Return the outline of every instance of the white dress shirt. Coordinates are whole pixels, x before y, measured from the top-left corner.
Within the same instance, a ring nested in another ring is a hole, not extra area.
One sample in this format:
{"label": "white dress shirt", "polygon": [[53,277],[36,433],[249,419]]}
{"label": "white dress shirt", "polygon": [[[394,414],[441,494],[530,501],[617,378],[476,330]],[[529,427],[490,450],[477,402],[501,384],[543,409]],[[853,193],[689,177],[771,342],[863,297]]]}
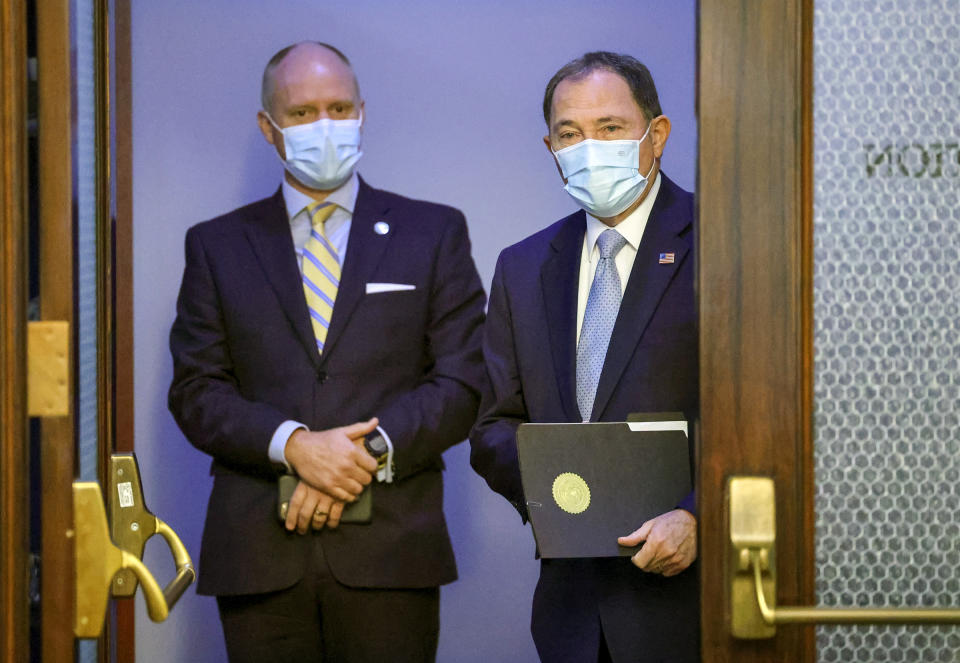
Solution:
{"label": "white dress shirt", "polygon": [[[628,241],[615,257],[615,263],[620,280],[622,296],[625,291],[630,274],[654,203],[660,188],[661,178],[658,172],[649,193],[641,204],[627,217],[613,228]],[[576,337],[578,345],[589,294],[600,256],[597,240],[600,234],[611,227],[588,213],[586,217],[586,230],[582,250],[579,278]]]}
{"label": "white dress shirt", "polygon": [[[358,176],[355,171],[346,182],[330,193],[324,202],[338,205],[324,224],[324,233],[336,251],[339,264],[343,266],[359,188]],[[290,224],[294,247],[297,257],[298,266],[302,274],[303,249],[310,235],[312,223],[306,207],[316,201],[296,189],[284,178],[282,185],[282,193]],[[274,433],[269,444],[268,454],[271,461],[285,465],[288,471],[293,472],[284,454],[287,441],[296,430],[309,430],[306,425],[294,420],[287,420],[280,424]],[[393,452],[392,442],[386,432],[378,426],[378,432],[383,436],[388,448],[387,465],[377,473],[378,480],[392,482]]]}

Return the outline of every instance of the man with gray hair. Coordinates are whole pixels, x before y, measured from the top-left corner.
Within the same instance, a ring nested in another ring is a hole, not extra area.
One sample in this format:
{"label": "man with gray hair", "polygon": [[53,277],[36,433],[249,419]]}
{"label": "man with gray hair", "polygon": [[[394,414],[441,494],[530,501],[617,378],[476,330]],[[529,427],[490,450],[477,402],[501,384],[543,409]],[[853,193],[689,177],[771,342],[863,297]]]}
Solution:
{"label": "man with gray hair", "polygon": [[[506,497],[526,521],[527,513],[517,460],[516,430],[521,423],[625,421],[630,413],[682,412],[693,422],[698,405],[697,322],[694,294],[693,197],[660,172],[660,161],[671,129],[648,69],[631,56],[595,51],[564,65],[548,83],[542,107],[549,134],[543,139],[568,191],[580,210],[502,252],[495,270],[484,337],[484,350],[489,382],[471,438],[471,464],[493,489]],[[544,559],[533,602],[532,633],[540,656],[545,663],[644,662],[699,663],[699,612],[696,568],[696,505],[692,493],[673,509],[643,523],[617,540],[622,546],[644,545],[630,558]]]}
{"label": "man with gray hair", "polygon": [[[217,596],[230,661],[434,661],[439,627],[439,586],[457,577],[442,509],[442,452],[465,437],[475,417],[484,380],[479,339],[485,298],[471,255],[465,220],[460,211],[371,188],[357,173],[365,108],[352,66],[342,51],[324,43],[300,42],[277,52],[264,71],[258,126],[285,166],[282,184],[272,196],[191,228],[186,236],[186,264],[170,341],[175,366],[168,405],[191,444],[212,457],[213,490],[210,498],[200,554],[198,593]],[[370,514],[351,517],[343,510],[360,496],[373,501]],[[297,485],[281,512],[278,482],[283,476]]]}

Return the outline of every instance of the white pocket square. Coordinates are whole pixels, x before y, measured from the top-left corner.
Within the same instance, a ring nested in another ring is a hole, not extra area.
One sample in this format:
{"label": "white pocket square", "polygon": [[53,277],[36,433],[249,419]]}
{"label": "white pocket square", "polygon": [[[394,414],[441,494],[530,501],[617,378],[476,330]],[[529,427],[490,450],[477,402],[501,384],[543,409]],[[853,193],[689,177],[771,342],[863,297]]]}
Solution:
{"label": "white pocket square", "polygon": [[403,291],[415,290],[416,286],[411,284],[383,283],[366,283],[366,294],[372,294],[388,292]]}

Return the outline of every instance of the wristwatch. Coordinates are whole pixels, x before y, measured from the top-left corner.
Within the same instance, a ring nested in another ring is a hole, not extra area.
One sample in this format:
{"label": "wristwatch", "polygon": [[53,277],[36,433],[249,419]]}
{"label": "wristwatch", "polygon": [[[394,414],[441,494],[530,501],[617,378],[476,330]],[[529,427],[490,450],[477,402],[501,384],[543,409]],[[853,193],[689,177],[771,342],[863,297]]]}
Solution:
{"label": "wristwatch", "polygon": [[373,437],[367,437],[364,441],[364,447],[369,454],[377,460],[378,464],[378,470],[382,469],[386,466],[388,455],[388,446],[383,436],[376,433]]}

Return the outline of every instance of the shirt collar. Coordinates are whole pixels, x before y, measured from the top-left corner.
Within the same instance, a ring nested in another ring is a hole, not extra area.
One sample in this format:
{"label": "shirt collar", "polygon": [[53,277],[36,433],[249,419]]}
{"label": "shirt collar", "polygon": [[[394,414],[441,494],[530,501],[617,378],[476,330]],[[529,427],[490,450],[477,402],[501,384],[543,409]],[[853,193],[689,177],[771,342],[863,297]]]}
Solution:
{"label": "shirt collar", "polygon": [[[324,203],[333,203],[344,209],[352,216],[356,203],[359,187],[358,174],[354,171],[346,182],[329,194]],[[293,219],[303,208],[316,201],[309,196],[295,189],[284,176],[282,183],[282,192],[289,219]]]}
{"label": "shirt collar", "polygon": [[[634,250],[638,249],[650,214],[660,188],[661,178],[658,172],[650,191],[642,203],[627,217],[620,222],[615,228],[627,241]],[[594,249],[599,235],[610,227],[589,213],[585,215],[587,220],[586,237],[586,243],[588,259],[592,262]]]}

